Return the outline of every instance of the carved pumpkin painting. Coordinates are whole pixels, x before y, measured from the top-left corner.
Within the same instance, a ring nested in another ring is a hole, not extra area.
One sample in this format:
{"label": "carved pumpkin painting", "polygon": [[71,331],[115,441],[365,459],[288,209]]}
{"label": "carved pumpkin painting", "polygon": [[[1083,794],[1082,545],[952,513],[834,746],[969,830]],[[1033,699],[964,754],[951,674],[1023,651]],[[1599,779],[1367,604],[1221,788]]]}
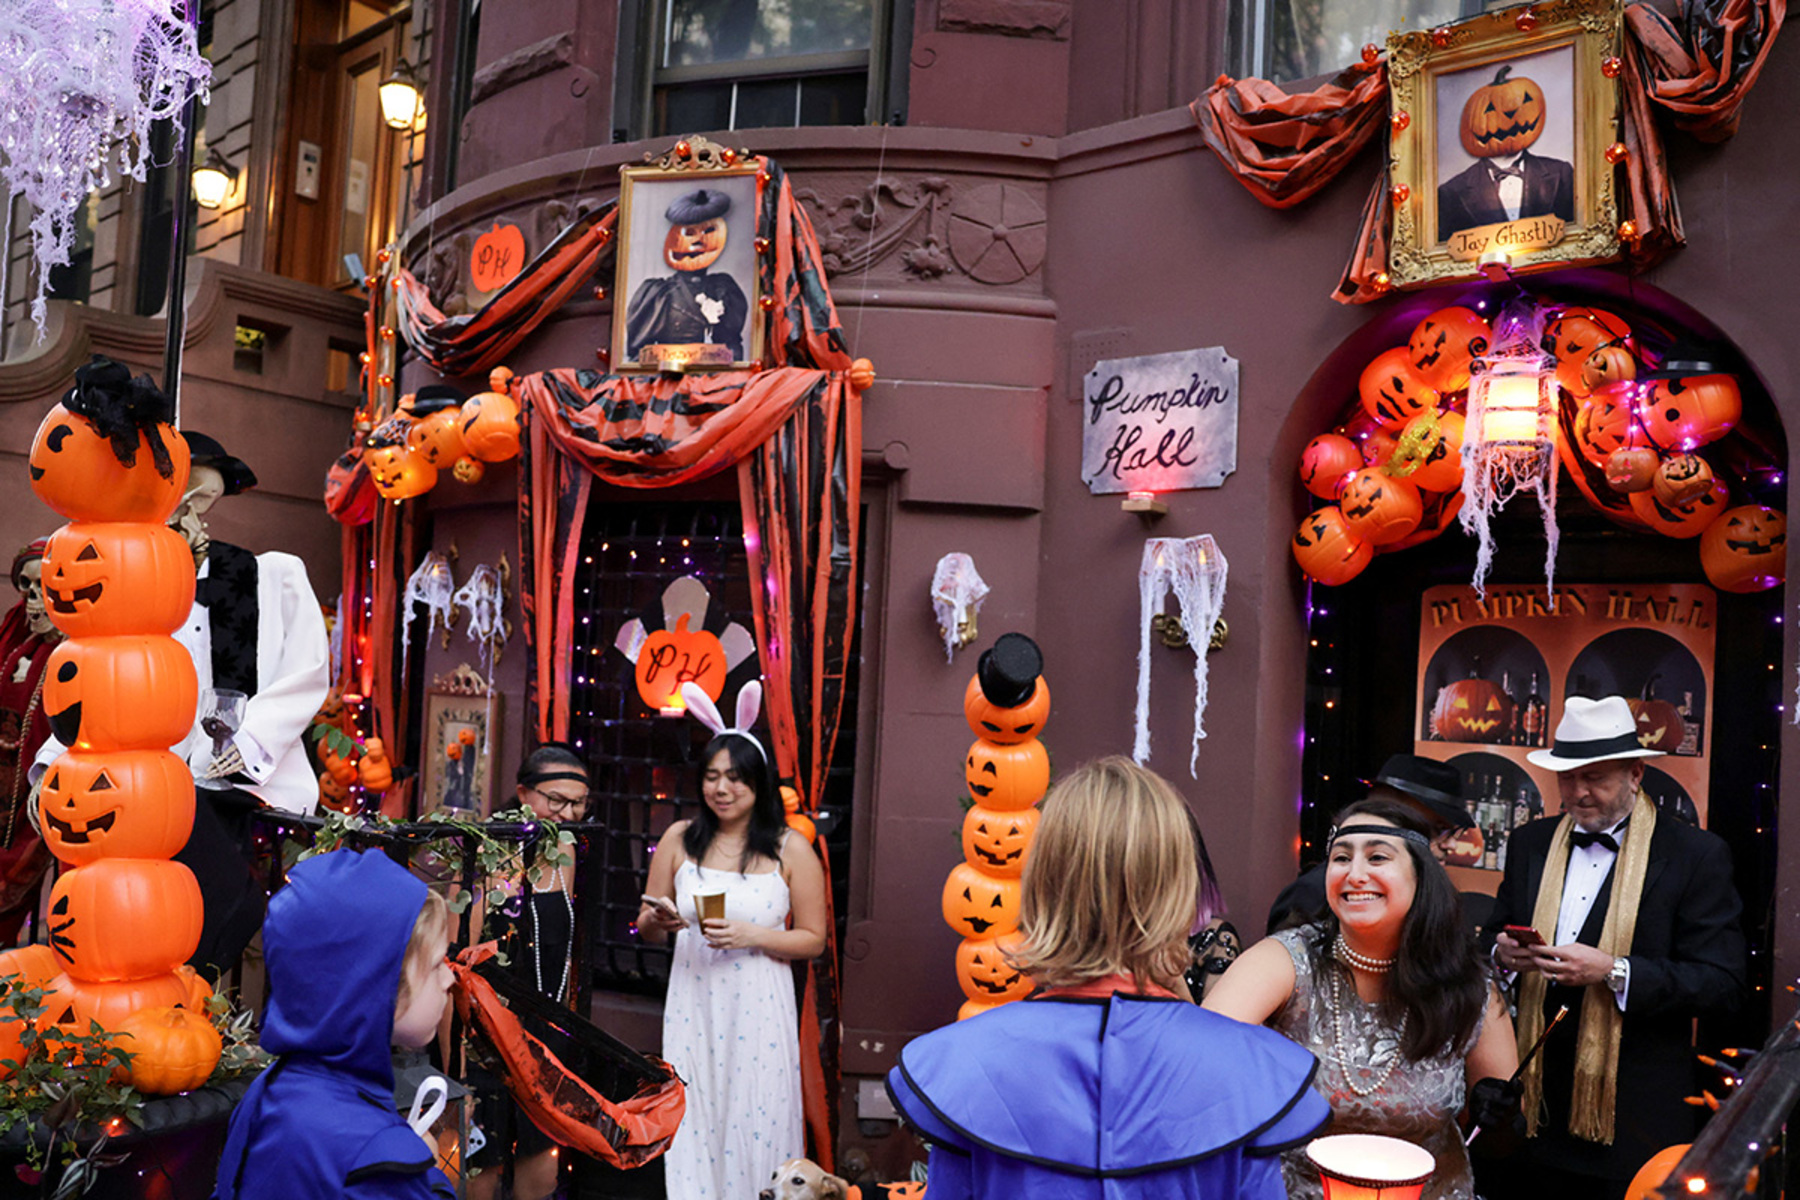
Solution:
{"label": "carved pumpkin painting", "polygon": [[1035,985],[1029,976],[1011,964],[1008,958],[1008,951],[1016,952],[1022,940],[1017,933],[1001,937],[964,940],[958,946],[955,957],[956,975],[965,995],[971,1000],[986,1004],[997,1004],[1025,998]]}
{"label": "carved pumpkin painting", "polygon": [[1605,468],[1607,483],[1615,492],[1630,493],[1645,491],[1651,488],[1661,462],[1656,452],[1646,447],[1619,449],[1610,455]]}
{"label": "carved pumpkin painting", "polygon": [[[180,501],[187,485],[191,453],[185,441],[168,425],[157,425],[151,434],[140,433],[133,465],[121,464],[110,443],[90,422],[58,404],[51,409],[36,433],[28,458],[32,489],[43,502],[58,513],[72,520],[165,523]],[[161,440],[174,466],[168,479],[158,473],[148,438],[153,435]]]}
{"label": "carved pumpkin painting", "polygon": [[[1408,480],[1421,489],[1436,492],[1449,492],[1461,487],[1463,475],[1461,452],[1465,429],[1465,417],[1461,413],[1449,412],[1436,415],[1437,435],[1428,439],[1423,447],[1423,459]],[[1429,418],[1423,416],[1416,420],[1423,422]]]}
{"label": "carved pumpkin painting", "polygon": [[1443,740],[1457,742],[1498,743],[1509,733],[1513,704],[1499,685],[1487,680],[1477,678],[1454,681],[1440,690],[1431,715],[1432,730]]}
{"label": "carved pumpkin painting", "polygon": [[1335,502],[1347,476],[1364,465],[1359,447],[1349,438],[1339,434],[1323,434],[1312,439],[1303,450],[1300,463],[1301,481],[1309,493],[1322,499]]}
{"label": "carved pumpkin painting", "polygon": [[184,846],[192,830],[195,802],[194,784],[186,763],[167,750],[140,750],[105,753],[66,752],[54,760],[44,775],[39,797],[39,821],[46,845],[61,862],[80,867],[103,857],[169,859]]}
{"label": "carved pumpkin painting", "polygon": [[718,637],[705,630],[689,630],[688,625],[692,614],[683,612],[678,618],[675,629],[656,630],[646,637],[635,662],[635,677],[639,695],[646,705],[657,710],[682,710],[687,706],[680,694],[680,684],[694,682],[715,702],[722,694],[728,672],[726,653]]}
{"label": "carved pumpkin painting", "polygon": [[222,1054],[222,1037],[205,1014],[181,1007],[161,1006],[137,1010],[113,1029],[115,1046],[133,1055],[126,1074],[132,1087],[149,1095],[175,1095],[200,1086],[210,1077]]}
{"label": "carved pumpkin painting", "polygon": [[1773,509],[1757,505],[1747,505],[1727,510],[1702,533],[1700,541],[1701,564],[1709,581],[1721,590],[1736,593],[1748,593],[1780,586],[1785,576],[1785,516]]}
{"label": "carved pumpkin painting", "polygon": [[1544,90],[1533,80],[1524,76],[1511,78],[1512,65],[1503,65],[1498,70],[1493,81],[1476,89],[1464,105],[1459,130],[1462,147],[1471,157],[1486,158],[1516,154],[1535,143],[1543,131],[1545,115]]}
{"label": "carved pumpkin painting", "polygon": [[476,459],[487,462],[501,462],[516,457],[519,452],[519,409],[511,397],[497,391],[478,393],[465,402],[460,411],[461,433],[468,454]]}
{"label": "carved pumpkin painting", "polygon": [[943,919],[963,938],[981,938],[1011,933],[1018,927],[1021,887],[1017,879],[999,878],[982,873],[966,863],[956,864],[948,876],[942,895]]}
{"label": "carved pumpkin painting", "polygon": [[1293,553],[1302,570],[1316,582],[1330,586],[1337,586],[1354,578],[1366,568],[1374,553],[1374,545],[1350,533],[1339,507],[1329,506],[1314,511],[1303,518],[1292,542]]}
{"label": "carved pumpkin painting", "polygon": [[1460,306],[1451,306],[1429,315],[1415,327],[1408,344],[1409,357],[1418,375],[1431,387],[1440,393],[1452,393],[1465,389],[1469,382],[1471,360],[1487,352],[1492,334],[1488,323],[1476,311]]}
{"label": "carved pumpkin painting", "polygon": [[995,705],[981,690],[978,676],[972,676],[964,696],[964,714],[971,731],[981,738],[1000,745],[1016,745],[1032,739],[1041,731],[1050,711],[1050,689],[1041,675],[1036,679],[1032,695],[1019,705],[1008,708]]}
{"label": "carved pumpkin painting", "polygon": [[716,217],[697,223],[671,225],[665,238],[664,261],[672,269],[685,272],[703,271],[714,265],[724,250],[727,238],[727,225],[724,217]]}
{"label": "carved pumpkin painting", "polygon": [[1034,738],[1014,745],[1002,745],[983,740],[976,740],[970,748],[965,765],[965,781],[976,804],[995,811],[1012,812],[1030,807],[1043,797],[1049,782],[1050,766],[1047,752],[1041,742]]}
{"label": "carved pumpkin painting", "polygon": [[1634,716],[1638,741],[1643,748],[1672,753],[1678,750],[1685,735],[1686,725],[1676,706],[1666,700],[1630,698],[1627,702]]}
{"label": "carved pumpkin painting", "polygon": [[498,291],[518,275],[525,265],[526,249],[523,233],[516,224],[498,223],[475,239],[470,258],[471,280],[476,291],[484,292]]}
{"label": "carved pumpkin painting", "polygon": [[1711,490],[1714,474],[1706,460],[1696,455],[1683,453],[1672,455],[1660,464],[1654,474],[1651,489],[1659,502],[1667,508],[1682,508]]}
{"label": "carved pumpkin painting", "polygon": [[1359,380],[1359,395],[1365,411],[1382,427],[1389,430],[1399,430],[1415,417],[1437,406],[1439,394],[1422,379],[1413,367],[1407,347],[1394,347],[1375,357],[1363,371]]}
{"label": "carved pumpkin painting", "polygon": [[1725,373],[1654,381],[1641,404],[1643,423],[1650,439],[1665,450],[1689,450],[1711,443],[1726,435],[1736,425],[1742,414],[1741,393],[1736,378]]}
{"label": "carved pumpkin painting", "polygon": [[75,523],[63,527],[50,537],[43,559],[44,601],[52,622],[72,637],[88,637],[135,633],[172,634],[192,611],[195,588],[194,555],[183,538],[168,526],[143,523]]}
{"label": "carved pumpkin painting", "polygon": [[50,947],[76,980],[99,982],[137,979],[167,971],[191,956],[198,945],[202,927],[202,901],[197,881],[185,864],[165,860],[104,858],[66,871],[59,877],[51,893],[48,922]]}
{"label": "carved pumpkin painting", "polygon": [[169,637],[143,635],[74,639],[62,643],[50,654],[45,673],[43,707],[55,737],[69,747],[89,751],[165,749],[181,742],[191,729],[199,689],[190,652]]}
{"label": "carved pumpkin painting", "polygon": [[966,812],[962,830],[962,843],[965,859],[985,873],[1000,877],[1018,877],[1021,873],[1041,816],[1040,810],[1034,807],[1011,811],[998,811],[976,804]]}
{"label": "carved pumpkin painting", "polygon": [[1353,474],[1345,484],[1339,503],[1345,525],[1351,535],[1374,545],[1383,545],[1402,540],[1416,529],[1423,514],[1423,506],[1417,488],[1408,480],[1391,478],[1379,470],[1366,468]]}
{"label": "carved pumpkin painting", "polygon": [[1648,489],[1630,494],[1629,500],[1632,511],[1643,521],[1657,532],[1669,537],[1680,539],[1697,538],[1727,509],[1729,490],[1723,480],[1715,478],[1709,491],[1688,503],[1685,507],[1672,507],[1665,505]]}

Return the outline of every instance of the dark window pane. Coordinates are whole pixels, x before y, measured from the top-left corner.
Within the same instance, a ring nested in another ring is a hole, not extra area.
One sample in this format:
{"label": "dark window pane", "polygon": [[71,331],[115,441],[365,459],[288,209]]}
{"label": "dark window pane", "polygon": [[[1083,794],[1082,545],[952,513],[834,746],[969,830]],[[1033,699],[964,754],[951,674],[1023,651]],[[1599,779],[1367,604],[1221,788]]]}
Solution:
{"label": "dark window pane", "polygon": [[730,128],[732,83],[728,82],[710,82],[671,86],[658,88],[655,95],[655,125],[653,137],[703,130],[718,130]]}
{"label": "dark window pane", "polygon": [[868,80],[865,73],[856,72],[844,74],[803,78],[800,82],[800,124],[804,126],[839,125],[859,125],[866,121]]}
{"label": "dark window pane", "polygon": [[737,87],[737,100],[735,118],[732,125],[733,129],[795,127],[797,111],[796,94],[799,82],[792,79],[740,81]]}
{"label": "dark window pane", "polygon": [[861,50],[869,48],[872,22],[872,0],[669,0],[666,49],[663,66],[677,66],[735,62],[762,58]]}
{"label": "dark window pane", "polygon": [[73,219],[74,235],[69,262],[50,269],[47,279],[47,295],[59,299],[86,303],[90,297],[96,223],[95,219],[96,199],[91,193],[78,207]]}
{"label": "dark window pane", "polygon": [[[1389,29],[1426,29],[1459,19],[1463,6],[1459,0],[1231,0],[1228,27],[1243,27],[1243,58],[1238,69],[1241,74],[1257,74],[1276,82],[1334,74],[1359,60],[1361,47],[1369,43],[1384,44]],[[1256,62],[1255,15],[1261,12],[1264,61]]]}

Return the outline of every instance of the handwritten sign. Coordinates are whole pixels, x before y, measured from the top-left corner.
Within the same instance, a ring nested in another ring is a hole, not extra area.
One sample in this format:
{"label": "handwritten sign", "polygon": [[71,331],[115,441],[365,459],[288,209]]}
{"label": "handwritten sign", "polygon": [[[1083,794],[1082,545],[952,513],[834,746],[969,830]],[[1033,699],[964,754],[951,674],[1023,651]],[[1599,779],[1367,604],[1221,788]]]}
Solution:
{"label": "handwritten sign", "polygon": [[1238,405],[1238,362],[1216,347],[1100,362],[1084,378],[1084,405],[1082,478],[1093,494],[1176,490],[1218,486],[1235,470]]}
{"label": "handwritten sign", "polygon": [[525,265],[525,244],[522,232],[517,225],[496,223],[494,227],[475,240],[470,262],[472,284],[478,292],[490,292],[498,290],[518,275]]}
{"label": "handwritten sign", "polygon": [[1531,218],[1474,227],[1458,231],[1452,235],[1447,244],[1448,253],[1456,261],[1476,261],[1491,249],[1519,255],[1546,249],[1562,241],[1566,232],[1566,222],[1552,214]]}

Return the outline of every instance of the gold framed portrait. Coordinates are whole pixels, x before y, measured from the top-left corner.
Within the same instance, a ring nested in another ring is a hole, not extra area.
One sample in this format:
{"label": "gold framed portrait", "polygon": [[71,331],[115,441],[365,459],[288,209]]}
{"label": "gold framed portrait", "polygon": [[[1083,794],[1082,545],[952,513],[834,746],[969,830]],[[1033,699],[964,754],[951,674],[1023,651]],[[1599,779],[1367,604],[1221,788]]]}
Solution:
{"label": "gold framed portrait", "polygon": [[756,246],[759,211],[759,166],[747,154],[723,151],[700,138],[693,138],[652,165],[621,168],[611,359],[615,373],[747,369],[762,358],[759,257]]}
{"label": "gold framed portrait", "polygon": [[420,814],[447,807],[473,819],[484,819],[492,813],[494,774],[493,758],[499,748],[500,694],[478,695],[449,688],[435,688],[427,693],[422,744]]}
{"label": "gold framed portrait", "polygon": [[1436,31],[1392,32],[1388,37],[1390,94],[1393,135],[1390,184],[1394,218],[1389,273],[1393,285],[1404,288],[1472,277],[1497,267],[1514,272],[1615,260],[1621,252],[1614,164],[1607,154],[1617,139],[1621,10],[1618,0],[1563,0],[1544,6],[1491,12]]}

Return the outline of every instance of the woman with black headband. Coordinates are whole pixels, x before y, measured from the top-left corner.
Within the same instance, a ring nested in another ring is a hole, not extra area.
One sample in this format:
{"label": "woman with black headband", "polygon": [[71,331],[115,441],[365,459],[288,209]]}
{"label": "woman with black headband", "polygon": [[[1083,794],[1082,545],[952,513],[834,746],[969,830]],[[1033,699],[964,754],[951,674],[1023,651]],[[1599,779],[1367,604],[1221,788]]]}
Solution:
{"label": "woman with black headband", "polygon": [[[520,883],[517,905],[501,902],[500,891],[510,891],[509,881],[489,880],[485,917],[478,909],[485,940],[499,940],[512,971],[546,997],[563,1004],[571,997],[574,935],[573,871],[567,867],[546,865],[539,856]],[[558,1176],[556,1146],[502,1090],[482,1088],[477,1121],[490,1139],[488,1152],[471,1157],[471,1165],[486,1168],[470,1180],[469,1193],[473,1200],[485,1200],[497,1194],[497,1158],[508,1149],[498,1144],[503,1122],[493,1106],[497,1103],[512,1104],[513,1196],[519,1200],[540,1200],[555,1193]],[[585,762],[575,750],[564,743],[544,743],[525,758],[517,773],[517,800],[542,821],[576,822],[588,816],[590,780]]]}
{"label": "woman with black headband", "polygon": [[[1517,1051],[1507,1009],[1462,925],[1457,891],[1432,853],[1418,814],[1401,802],[1371,797],[1343,809],[1329,838],[1326,881],[1327,913],[1315,923],[1277,933],[1245,952],[1206,996],[1205,1007],[1243,1021],[1267,1024],[1315,1053],[1320,1063],[1313,1086],[1332,1106],[1330,1133],[1384,1134],[1419,1144],[1436,1156],[1437,1170],[1426,1187],[1425,1200],[1472,1200],[1474,1189],[1469,1160],[1456,1121],[1471,1093],[1483,1115],[1506,1108],[1505,1082],[1517,1068]],[[1322,1195],[1321,1178],[1302,1152],[1291,1152],[1283,1161],[1289,1196],[1311,1200]]]}

